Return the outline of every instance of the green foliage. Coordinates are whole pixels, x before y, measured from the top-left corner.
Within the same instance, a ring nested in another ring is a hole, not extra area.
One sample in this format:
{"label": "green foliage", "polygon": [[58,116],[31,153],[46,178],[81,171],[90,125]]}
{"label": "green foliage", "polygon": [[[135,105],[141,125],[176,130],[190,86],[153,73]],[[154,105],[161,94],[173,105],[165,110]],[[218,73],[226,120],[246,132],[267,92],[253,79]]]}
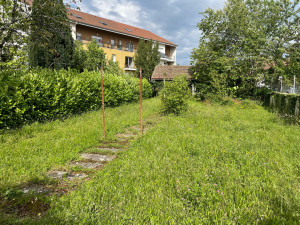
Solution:
{"label": "green foliage", "polygon": [[[154,123],[146,135],[131,142],[128,151],[119,152],[117,159],[91,174],[91,180],[79,182],[73,180],[67,183],[73,188],[66,194],[56,198],[48,194],[51,207],[46,215],[42,214],[41,219],[35,216],[24,223],[24,217],[16,217],[9,224],[209,224],[299,224],[300,191],[298,187],[299,183],[299,145],[300,127],[287,125],[274,114],[259,106],[254,109],[242,109],[240,104],[224,106],[192,102],[184,117],[175,117],[161,118],[156,114],[160,104],[157,98],[145,101],[145,119]],[[107,109],[107,136],[105,140],[101,136],[101,112],[97,111],[88,113],[62,121],[55,121],[44,124],[35,124],[0,135],[0,165],[5,165],[0,167],[0,186],[5,192],[13,187],[22,189],[34,176],[43,177],[52,169],[60,168],[69,171],[69,161],[80,159],[80,154],[86,150],[115,140],[115,135],[123,132],[128,128],[139,123],[139,104],[128,104],[115,108]],[[7,224],[0,211],[0,223]]]}
{"label": "green foliage", "polygon": [[[1,8],[0,13],[0,68],[5,65],[5,63],[13,59],[15,55],[20,49],[24,43],[26,39],[25,32],[29,30],[30,18],[30,9],[26,6],[22,7],[19,0],[0,0],[0,4]],[[8,68],[11,65],[7,65]]]}
{"label": "green foliage", "polygon": [[83,47],[83,45],[81,41],[77,40],[75,42],[75,49],[73,57],[72,68],[77,70],[78,71],[83,72],[85,68],[87,58],[87,54]]}
{"label": "green foliage", "polygon": [[[0,78],[1,87],[0,92],[0,129],[21,126],[26,123],[34,121],[42,121],[66,116],[100,108],[101,106],[101,90],[100,71],[91,72],[85,71],[82,74],[72,70],[64,70],[54,71],[47,69],[36,69],[27,72],[17,71],[0,71]],[[104,90],[106,106],[117,106],[125,102],[130,102],[138,99],[139,95],[139,79],[134,78],[127,76],[117,76],[106,73],[104,75]],[[144,78],[143,83],[144,93],[143,91],[144,98],[151,97],[152,93],[151,86]]]}
{"label": "green foliage", "polygon": [[[291,63],[287,65],[285,56],[289,55],[292,56],[292,49],[296,52],[296,48],[289,48],[297,39],[299,27],[297,12],[297,8],[298,0],[294,1],[276,0],[277,1],[251,0],[227,0],[223,9],[217,10],[208,9],[202,13],[204,18],[198,23],[198,27],[202,34],[199,43],[199,48],[194,50],[191,57],[194,71],[194,77],[199,80],[202,86],[201,89],[204,95],[210,94],[224,96],[236,95],[242,97],[252,95],[258,80],[264,79],[267,83],[273,80],[278,80],[278,75],[283,75]],[[268,71],[263,68],[268,65],[272,68],[272,72]]]}
{"label": "green foliage", "polygon": [[87,47],[88,49],[86,52],[86,60],[84,63],[84,68],[90,71],[96,70],[101,68],[102,66],[104,70],[106,67],[106,61],[105,54],[102,48],[101,49],[94,39],[92,41],[88,43]]}
{"label": "green foliage", "polygon": [[99,70],[102,66],[104,71],[109,74],[120,75],[124,74],[124,72],[120,67],[118,62],[113,62],[113,60],[112,59],[107,62],[103,49],[99,47],[97,43],[94,40],[87,45],[88,50],[84,50],[82,42],[77,40],[76,42],[75,40],[75,51],[73,59],[72,68],[76,69],[78,71],[82,72],[85,70],[91,71],[95,70]]}
{"label": "green foliage", "polygon": [[142,68],[143,76],[144,77],[150,81],[153,72],[156,66],[159,64],[160,60],[160,54],[158,50],[159,46],[158,43],[153,43],[153,41],[152,40],[146,41],[142,39],[140,39],[138,46],[137,51],[134,57],[134,63],[137,69],[137,76],[139,76],[139,68]]}
{"label": "green foliage", "polygon": [[74,42],[71,34],[71,30],[65,7],[62,0],[34,0],[33,3],[31,17],[31,28],[30,40],[29,63],[31,67],[53,68],[56,69],[67,68],[71,66],[74,52]]}
{"label": "green foliage", "polygon": [[119,62],[117,61],[115,62],[111,59],[110,59],[107,64],[106,67],[105,72],[110,74],[119,75],[123,75],[124,73],[124,72],[119,65]]}
{"label": "green foliage", "polygon": [[187,102],[189,94],[188,86],[188,82],[186,81],[186,77],[182,76],[177,76],[179,77],[175,77],[173,81],[167,82],[166,83],[164,88],[161,93],[161,98],[162,102],[161,109],[161,113],[166,114],[175,113],[173,114],[177,115],[187,110],[188,106]]}

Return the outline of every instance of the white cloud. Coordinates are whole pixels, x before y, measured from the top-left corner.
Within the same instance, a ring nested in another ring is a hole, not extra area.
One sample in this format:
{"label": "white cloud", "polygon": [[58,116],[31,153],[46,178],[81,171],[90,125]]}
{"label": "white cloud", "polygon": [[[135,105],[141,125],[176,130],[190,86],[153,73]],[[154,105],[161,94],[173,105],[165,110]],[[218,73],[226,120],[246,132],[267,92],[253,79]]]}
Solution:
{"label": "white cloud", "polygon": [[83,2],[79,4],[82,11],[102,17],[108,19],[124,23],[135,26],[138,26],[140,23],[140,19],[142,14],[141,9],[135,2],[122,0],[105,0],[107,1],[91,0],[87,6],[87,2]]}

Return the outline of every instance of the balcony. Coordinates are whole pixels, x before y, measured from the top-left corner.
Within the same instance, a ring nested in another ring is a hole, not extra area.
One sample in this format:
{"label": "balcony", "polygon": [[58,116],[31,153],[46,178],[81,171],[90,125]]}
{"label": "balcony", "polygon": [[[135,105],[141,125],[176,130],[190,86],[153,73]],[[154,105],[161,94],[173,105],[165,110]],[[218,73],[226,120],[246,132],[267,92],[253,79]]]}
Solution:
{"label": "balcony", "polygon": [[[98,43],[99,47],[105,48],[118,50],[123,51],[131,52],[136,53],[136,50],[134,49],[132,49],[124,47],[118,45],[114,45],[102,43]],[[83,44],[87,44],[91,41],[83,40],[82,42]]]}
{"label": "balcony", "polygon": [[136,71],[136,68],[130,67],[125,67],[124,70],[127,71]]}
{"label": "balcony", "polygon": [[175,57],[170,57],[163,53],[160,53],[161,59],[162,61],[171,62],[175,62]]}

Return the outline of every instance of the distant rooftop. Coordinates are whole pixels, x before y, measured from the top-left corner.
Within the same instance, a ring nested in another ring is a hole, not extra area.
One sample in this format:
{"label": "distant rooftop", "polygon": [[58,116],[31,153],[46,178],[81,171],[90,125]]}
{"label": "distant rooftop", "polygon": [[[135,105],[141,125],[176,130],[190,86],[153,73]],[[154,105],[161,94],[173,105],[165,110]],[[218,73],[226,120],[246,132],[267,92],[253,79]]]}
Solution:
{"label": "distant rooftop", "polygon": [[157,81],[166,79],[167,80],[173,80],[175,76],[183,75],[187,76],[188,81],[189,80],[192,80],[192,74],[191,69],[190,71],[191,66],[156,66],[151,78],[153,80],[157,80]]}

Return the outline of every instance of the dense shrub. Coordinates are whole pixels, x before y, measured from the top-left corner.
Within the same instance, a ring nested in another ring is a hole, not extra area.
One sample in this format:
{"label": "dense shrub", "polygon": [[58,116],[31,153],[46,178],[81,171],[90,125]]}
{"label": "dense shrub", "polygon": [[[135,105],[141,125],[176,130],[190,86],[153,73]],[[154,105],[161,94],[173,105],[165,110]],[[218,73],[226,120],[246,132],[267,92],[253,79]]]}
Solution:
{"label": "dense shrub", "polygon": [[166,83],[164,88],[161,93],[162,104],[161,107],[161,113],[164,114],[168,114],[173,113],[177,115],[186,110],[188,106],[187,101],[189,95],[188,82],[186,81],[186,77],[182,76],[177,76],[179,77],[175,77],[173,81],[167,82]]}
{"label": "dense shrub", "polygon": [[[54,71],[47,69],[38,69],[25,72],[17,71],[0,71],[0,129],[7,128],[17,127],[33,121],[42,121],[66,116],[100,108],[101,106],[101,85],[100,72],[90,72],[84,71],[82,74],[72,70],[66,70]],[[139,79],[128,76],[119,76],[108,74],[104,74],[104,95],[106,106],[114,107],[126,102],[138,100],[139,96]],[[145,78],[143,81],[143,98],[151,97],[152,93],[151,86]]]}

